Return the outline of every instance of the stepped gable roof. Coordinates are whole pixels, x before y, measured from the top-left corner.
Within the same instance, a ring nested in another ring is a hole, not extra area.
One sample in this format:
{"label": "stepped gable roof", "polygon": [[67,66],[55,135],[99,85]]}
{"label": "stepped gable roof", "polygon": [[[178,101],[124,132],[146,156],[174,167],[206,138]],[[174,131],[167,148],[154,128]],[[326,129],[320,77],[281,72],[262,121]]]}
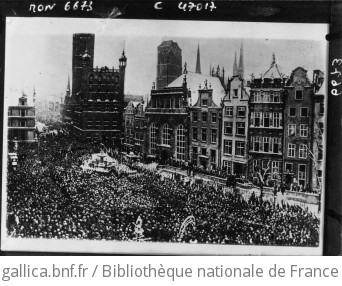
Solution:
{"label": "stepped gable roof", "polygon": [[[219,78],[202,74],[191,72],[187,72],[186,75],[187,88],[191,90],[191,99],[190,106],[195,105],[198,99],[198,93],[200,84],[203,89],[206,79],[208,84],[208,88],[210,89],[210,83],[213,90],[213,102],[218,106],[220,106],[222,100],[226,94],[224,89]],[[183,85],[184,75],[186,74],[182,74],[176,79],[167,86],[170,87],[180,87]]]}

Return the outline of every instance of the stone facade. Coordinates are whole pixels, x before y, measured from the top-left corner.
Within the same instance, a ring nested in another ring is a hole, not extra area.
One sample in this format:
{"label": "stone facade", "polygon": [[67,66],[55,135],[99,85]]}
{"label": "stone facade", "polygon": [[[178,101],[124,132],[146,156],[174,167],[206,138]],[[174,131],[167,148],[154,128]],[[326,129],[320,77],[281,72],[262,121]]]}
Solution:
{"label": "stone facade", "polygon": [[151,98],[149,103],[146,108],[145,114],[147,131],[146,129],[147,140],[145,140],[145,149],[147,157],[154,157],[166,162],[171,159],[184,162],[188,160],[188,128],[189,124],[188,113],[188,106],[187,101],[189,94],[185,78],[184,81],[183,86],[177,87],[168,87],[161,89],[153,89],[151,92]]}

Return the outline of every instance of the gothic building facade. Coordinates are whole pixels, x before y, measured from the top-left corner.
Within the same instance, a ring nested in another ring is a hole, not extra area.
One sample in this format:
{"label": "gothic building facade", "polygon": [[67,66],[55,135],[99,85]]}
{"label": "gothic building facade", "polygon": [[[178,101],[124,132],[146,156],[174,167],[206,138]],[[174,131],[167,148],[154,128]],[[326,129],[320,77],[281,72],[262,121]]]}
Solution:
{"label": "gothic building facade", "polygon": [[72,123],[75,133],[81,138],[86,139],[97,138],[103,140],[113,140],[115,145],[119,145],[121,141],[124,99],[124,92],[125,72],[127,59],[123,50],[122,55],[119,60],[119,69],[104,67],[98,68],[93,66],[94,52],[94,40],[95,38],[93,34],[75,34],[73,38],[73,57],[72,94],[66,97],[66,114],[65,119]]}

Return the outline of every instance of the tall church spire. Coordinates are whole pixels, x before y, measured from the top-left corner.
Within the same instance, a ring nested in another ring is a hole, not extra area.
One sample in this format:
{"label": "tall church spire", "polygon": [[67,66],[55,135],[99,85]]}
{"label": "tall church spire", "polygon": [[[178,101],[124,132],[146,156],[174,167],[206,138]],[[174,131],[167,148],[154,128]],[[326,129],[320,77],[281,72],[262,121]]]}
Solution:
{"label": "tall church spire", "polygon": [[68,74],[68,81],[66,93],[66,96],[70,96],[70,77]]}
{"label": "tall church spire", "polygon": [[199,44],[198,42],[197,57],[196,65],[196,69],[195,73],[201,74],[201,70],[200,59],[200,51]]}
{"label": "tall church spire", "polygon": [[238,75],[238,71],[237,62],[236,53],[235,51],[235,56],[233,68],[233,76],[234,76]]}
{"label": "tall church spire", "polygon": [[242,79],[243,77],[244,79],[244,70],[243,55],[243,45],[241,42],[240,54],[239,65],[238,69],[238,73]]}

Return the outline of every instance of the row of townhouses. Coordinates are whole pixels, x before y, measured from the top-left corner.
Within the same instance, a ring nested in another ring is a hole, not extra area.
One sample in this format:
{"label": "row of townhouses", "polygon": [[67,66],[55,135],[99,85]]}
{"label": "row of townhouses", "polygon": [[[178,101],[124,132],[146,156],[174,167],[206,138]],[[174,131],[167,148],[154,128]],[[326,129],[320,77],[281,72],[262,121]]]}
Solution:
{"label": "row of townhouses", "polygon": [[[158,47],[157,86],[152,87],[149,102],[130,102],[124,111],[124,134],[123,143],[128,152],[133,152],[147,158],[153,158],[163,161],[176,160],[208,170],[224,170],[229,173],[250,177],[261,175],[270,178],[277,177],[289,184],[296,181],[304,188],[308,187],[316,189],[320,188],[322,175],[324,114],[324,74],[316,69],[310,82],[306,69],[299,67],[294,69],[288,78],[280,73],[274,55],[271,66],[259,79],[253,76],[248,83],[244,79],[243,51],[241,47],[239,65],[235,59],[232,76],[225,81],[224,70],[210,68],[210,75],[201,74],[198,46],[196,72],[187,71],[186,63],[182,73],[178,62],[182,62],[180,49],[174,41],[165,41]],[[170,59],[163,54],[166,45],[174,57],[180,57],[171,61],[176,67],[165,69],[163,60]],[[165,76],[171,70],[175,73]]]}

